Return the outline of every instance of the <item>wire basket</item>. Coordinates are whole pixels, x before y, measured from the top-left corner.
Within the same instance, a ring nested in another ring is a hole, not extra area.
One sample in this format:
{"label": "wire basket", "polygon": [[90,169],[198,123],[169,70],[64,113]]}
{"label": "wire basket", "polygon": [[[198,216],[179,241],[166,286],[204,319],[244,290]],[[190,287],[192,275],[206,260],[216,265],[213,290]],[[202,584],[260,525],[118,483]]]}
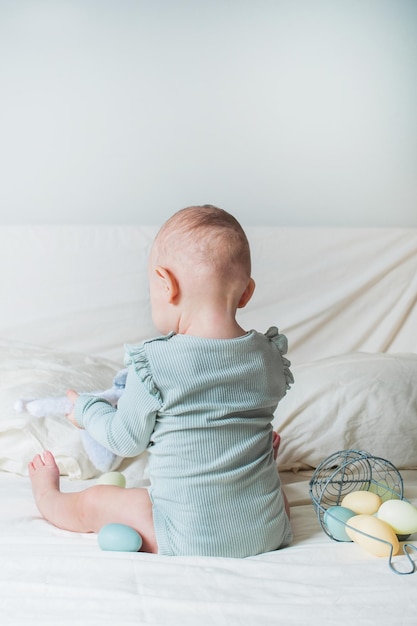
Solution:
{"label": "wire basket", "polygon": [[[383,501],[397,498],[403,500],[403,480],[397,468],[388,460],[374,456],[365,451],[353,450],[344,450],[335,453],[322,461],[316,469],[310,481],[309,488],[310,496],[321,526],[325,533],[335,541],[341,541],[332,535],[324,520],[327,509],[340,504],[345,495],[353,491],[371,491],[379,496]],[[391,570],[397,574],[411,574],[416,571],[416,564],[411,557],[410,551],[417,551],[417,547],[408,543],[403,543],[403,553],[408,560],[409,570],[401,570],[394,566],[393,562],[392,547],[389,543],[390,552],[388,563]],[[373,539],[385,541],[357,530],[361,534]]]}
{"label": "wire basket", "polygon": [[325,533],[337,541],[328,528],[324,521],[325,512],[330,507],[340,504],[345,495],[351,492],[360,490],[371,491],[380,496],[382,500],[398,498],[403,500],[403,481],[401,475],[395,466],[385,459],[373,456],[364,451],[352,450],[345,450],[334,453],[319,464],[312,477],[309,487],[309,492],[321,526]]}

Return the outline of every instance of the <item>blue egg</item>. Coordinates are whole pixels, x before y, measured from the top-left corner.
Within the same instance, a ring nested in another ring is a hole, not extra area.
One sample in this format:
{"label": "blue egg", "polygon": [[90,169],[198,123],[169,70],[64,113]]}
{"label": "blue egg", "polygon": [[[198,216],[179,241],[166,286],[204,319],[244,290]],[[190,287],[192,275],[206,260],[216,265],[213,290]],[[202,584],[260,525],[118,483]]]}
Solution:
{"label": "blue egg", "polygon": [[101,528],[98,534],[98,544],[101,549],[107,551],[136,552],[142,547],[142,539],[139,533],[132,528],[126,525],[118,523],[110,523]]}
{"label": "blue egg", "polygon": [[345,529],[345,525],[348,520],[356,514],[353,511],[345,507],[339,506],[331,506],[325,513],[324,518],[324,522],[329,532],[333,538],[339,541],[352,541],[347,534]]}

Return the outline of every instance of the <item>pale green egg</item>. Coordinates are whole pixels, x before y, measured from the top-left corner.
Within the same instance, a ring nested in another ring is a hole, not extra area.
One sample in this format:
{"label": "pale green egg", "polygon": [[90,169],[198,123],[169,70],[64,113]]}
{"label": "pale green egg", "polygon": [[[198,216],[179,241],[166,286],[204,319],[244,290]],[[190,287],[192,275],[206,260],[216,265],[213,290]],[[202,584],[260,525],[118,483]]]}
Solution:
{"label": "pale green egg", "polygon": [[121,472],[113,471],[112,472],[108,472],[100,476],[97,481],[97,484],[112,485],[125,488],[126,484],[126,480],[124,475]]}
{"label": "pale green egg", "polygon": [[388,500],[381,505],[377,513],[377,517],[389,524],[398,535],[409,535],[417,532],[417,508],[407,501],[405,500]]}
{"label": "pale green egg", "polygon": [[378,482],[373,481],[369,484],[368,491],[378,495],[381,499],[382,502],[400,497],[398,491],[389,486],[387,482],[383,480],[376,481]]}

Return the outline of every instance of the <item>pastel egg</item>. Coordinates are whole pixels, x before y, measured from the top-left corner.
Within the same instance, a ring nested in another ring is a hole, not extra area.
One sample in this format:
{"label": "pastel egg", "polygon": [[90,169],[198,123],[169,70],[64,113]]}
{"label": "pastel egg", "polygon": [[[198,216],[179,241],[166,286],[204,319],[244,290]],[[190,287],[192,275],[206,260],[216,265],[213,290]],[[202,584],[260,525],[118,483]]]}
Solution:
{"label": "pastel egg", "polygon": [[340,505],[352,510],[357,514],[363,514],[372,515],[377,512],[382,503],[380,496],[369,491],[358,491],[353,491],[345,495]]}
{"label": "pastel egg", "polygon": [[340,506],[332,506],[327,509],[324,515],[323,519],[326,526],[333,538],[339,541],[352,541],[346,532],[345,525],[348,520],[356,514],[350,509]]}
{"label": "pastel egg", "polygon": [[112,485],[125,488],[126,484],[126,480],[125,477],[122,473],[115,471],[105,473],[98,478],[97,484],[101,484]]}
{"label": "pastel egg", "polygon": [[396,534],[403,535],[408,535],[417,532],[417,508],[410,503],[404,500],[388,500],[382,504],[377,513],[378,519],[382,520],[389,524],[392,527]]}
{"label": "pastel egg", "polygon": [[98,534],[98,543],[100,548],[105,551],[136,552],[141,548],[142,543],[142,539],[138,532],[132,528],[126,525],[117,523],[110,523],[101,528]]}
{"label": "pastel egg", "polygon": [[400,498],[399,493],[384,480],[379,480],[378,482],[374,482],[374,481],[369,484],[368,491],[376,494],[381,497],[382,502],[396,498]]}
{"label": "pastel egg", "polygon": [[390,555],[391,547],[393,556],[399,552],[399,541],[394,531],[387,523],[372,515],[361,514],[350,518],[346,527],[346,533],[352,540],[368,552],[376,556],[382,557]]}

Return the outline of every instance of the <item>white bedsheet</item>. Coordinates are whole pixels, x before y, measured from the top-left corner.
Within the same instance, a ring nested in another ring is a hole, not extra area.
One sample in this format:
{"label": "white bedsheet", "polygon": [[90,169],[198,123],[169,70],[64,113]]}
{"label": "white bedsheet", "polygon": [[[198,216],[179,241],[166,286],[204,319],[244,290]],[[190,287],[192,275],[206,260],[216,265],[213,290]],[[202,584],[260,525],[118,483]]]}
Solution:
{"label": "white bedsheet", "polygon": [[[417,611],[416,574],[400,576],[390,570],[386,559],[367,554],[356,544],[335,542],[324,533],[319,525],[308,495],[309,473],[285,473],[281,474],[291,505],[294,540],[290,548],[248,559],[168,557],[138,553],[102,552],[98,546],[96,536],[62,531],[50,525],[40,517],[33,502],[28,479],[4,473],[0,474],[0,621],[2,625],[88,625],[219,626],[330,625],[376,625],[397,624],[415,626]],[[405,494],[417,505],[417,471],[404,471]],[[63,488],[69,490],[84,488],[87,482],[70,481],[63,478]],[[405,557],[394,557],[395,567],[406,569]],[[132,469],[126,473],[128,480],[134,473]]]}

